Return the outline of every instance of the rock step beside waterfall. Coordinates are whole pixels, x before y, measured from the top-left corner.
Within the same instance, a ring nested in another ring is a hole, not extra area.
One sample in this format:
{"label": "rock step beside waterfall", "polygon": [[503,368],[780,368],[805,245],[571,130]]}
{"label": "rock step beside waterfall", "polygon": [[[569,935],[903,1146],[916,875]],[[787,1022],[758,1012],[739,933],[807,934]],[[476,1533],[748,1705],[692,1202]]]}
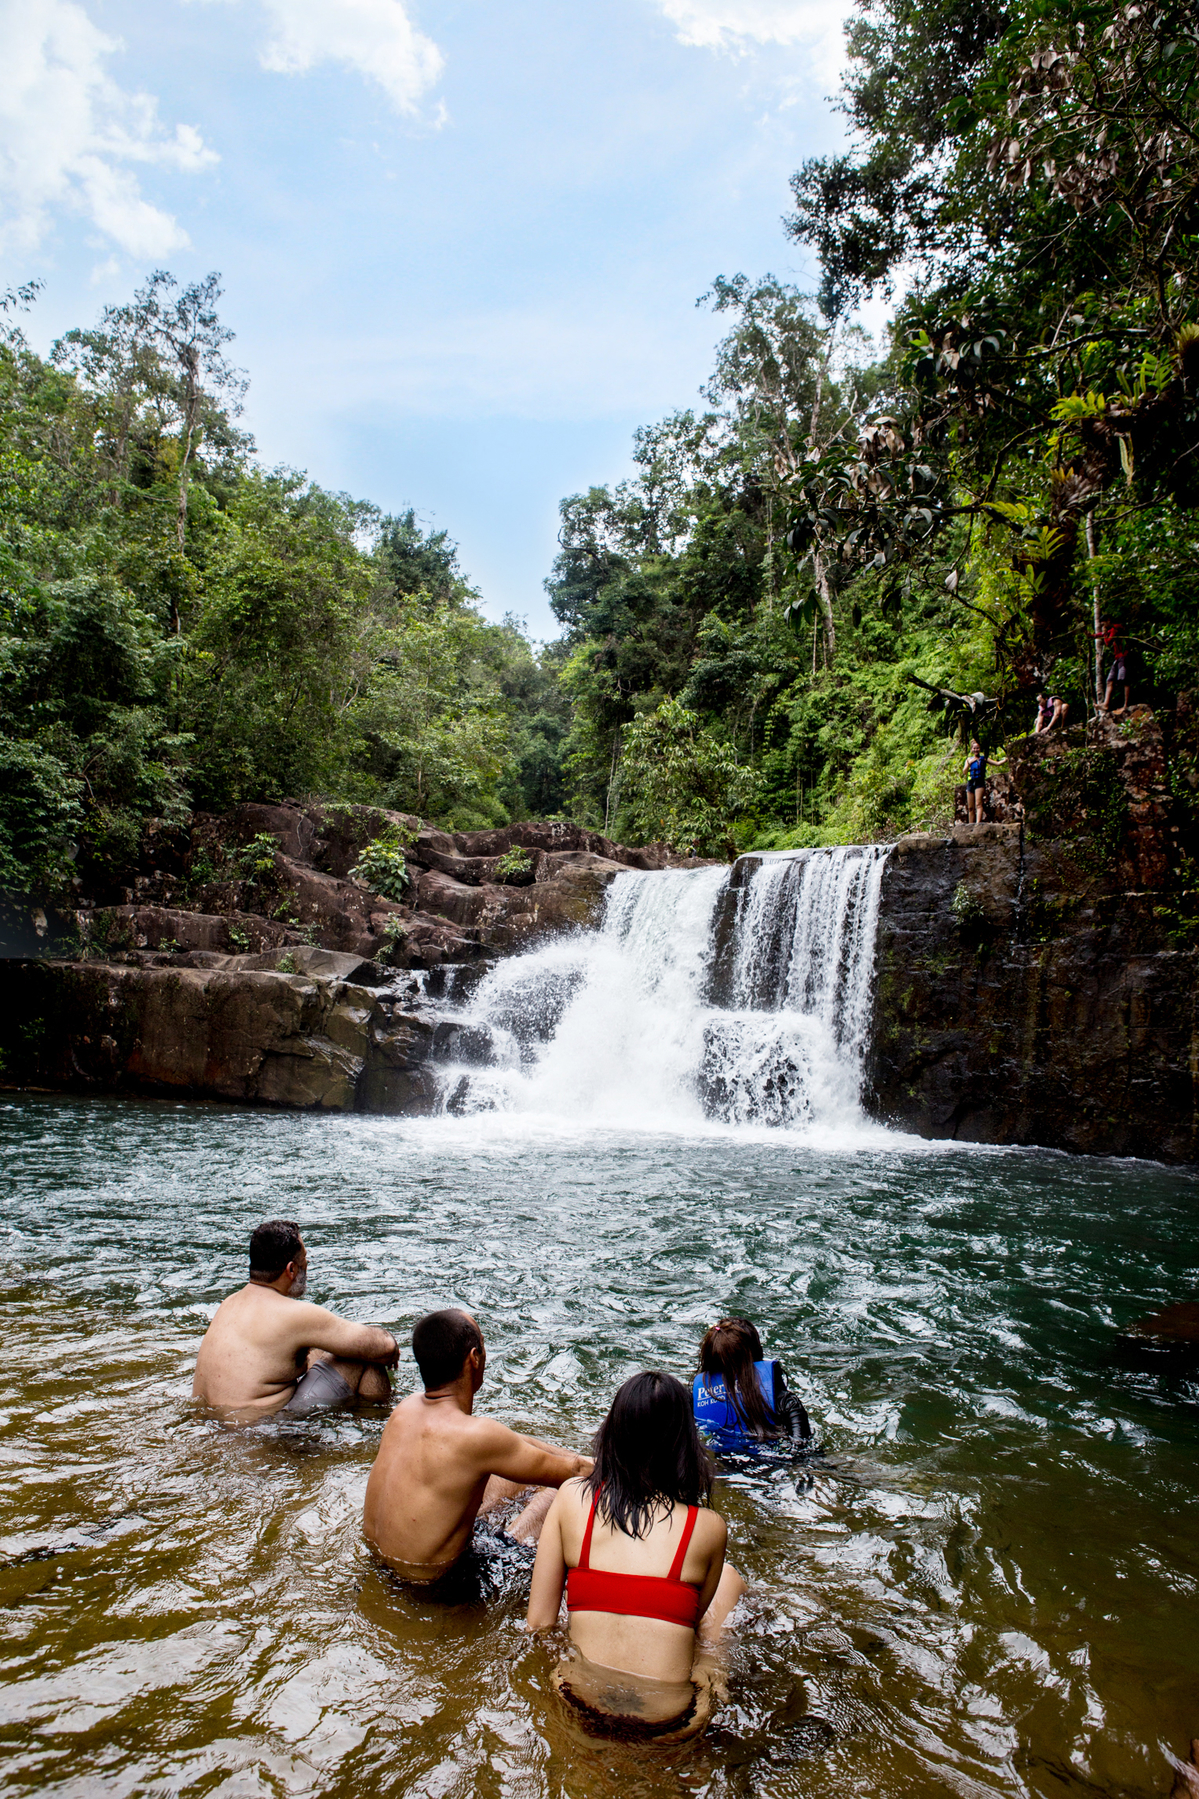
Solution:
{"label": "rock step beside waterfall", "polygon": [[[417,969],[505,953],[544,934],[596,922],[608,882],[624,868],[655,869],[686,864],[661,844],[632,849],[565,821],[528,822],[495,830],[454,834],[426,827],[408,815],[362,806],[243,805],[229,815],[196,814],[184,830],[152,825],[143,842],[140,866],[131,887],[95,890],[52,918],[49,938],[40,941],[28,926],[6,952],[47,950],[56,934],[109,958],[149,951],[152,956],[279,949],[313,943]],[[403,839],[411,883],[400,900],[383,897],[350,878],[367,842],[392,831]],[[265,869],[245,870],[246,848],[266,838],[276,847]],[[525,852],[526,870],[504,878],[501,858],[514,849]]]}

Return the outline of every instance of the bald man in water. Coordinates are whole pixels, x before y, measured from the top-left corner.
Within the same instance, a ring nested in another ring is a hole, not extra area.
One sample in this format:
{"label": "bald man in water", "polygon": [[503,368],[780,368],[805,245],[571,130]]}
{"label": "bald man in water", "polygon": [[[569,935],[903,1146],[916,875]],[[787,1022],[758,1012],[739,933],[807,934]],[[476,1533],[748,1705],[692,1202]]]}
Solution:
{"label": "bald man in water", "polygon": [[473,1416],[473,1403],[484,1379],[486,1352],[481,1331],[471,1314],[455,1309],[429,1314],[414,1327],[412,1343],[425,1391],[408,1396],[392,1411],[366,1489],[363,1535],[384,1561],[406,1580],[428,1585],[448,1574],[470,1546],[475,1521],[533,1485],[540,1489],[508,1529],[517,1542],[535,1542],[555,1492],[566,1480],[590,1473],[592,1460],[523,1435],[495,1421]]}
{"label": "bald man in water", "polygon": [[391,1398],[391,1385],[385,1370],[398,1360],[398,1344],[390,1330],[355,1324],[303,1299],[307,1278],[307,1252],[295,1222],[275,1219],[264,1222],[251,1235],[249,1281],[220,1305],[201,1344],[193,1386],[193,1396],[250,1421],[279,1411],[298,1416],[328,1406],[345,1405],[356,1396],[375,1401]]}

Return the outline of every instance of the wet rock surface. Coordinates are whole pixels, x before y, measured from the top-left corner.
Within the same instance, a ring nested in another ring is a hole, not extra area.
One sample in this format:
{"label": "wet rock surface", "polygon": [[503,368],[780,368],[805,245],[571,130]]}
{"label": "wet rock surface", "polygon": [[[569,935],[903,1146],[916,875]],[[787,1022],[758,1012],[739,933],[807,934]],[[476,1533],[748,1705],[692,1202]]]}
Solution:
{"label": "wet rock surface", "polygon": [[1129,1325],[1121,1334],[1122,1346],[1136,1350],[1199,1357],[1199,1300],[1189,1300],[1168,1306]]}
{"label": "wet rock surface", "polygon": [[1137,704],[1123,719],[1100,714],[1087,724],[1015,740],[989,800],[993,821],[975,828],[959,822],[946,837],[907,837],[895,846],[884,880],[877,951],[877,993],[868,1065],[870,1103],[879,1114],[923,1135],[1185,1161],[1199,1160],[1199,906],[1192,882],[1199,853],[1194,795],[1199,789],[1199,734],[1192,695],[1183,693],[1168,713]]}
{"label": "wet rock surface", "polygon": [[922,1135],[1184,1161],[1199,1159],[1199,1018],[1195,937],[1169,892],[1120,888],[1066,843],[1029,843],[1017,825],[958,826],[948,838],[908,837],[897,843],[884,876],[877,950],[876,998],[867,1065],[869,1105],[879,1116]]}
{"label": "wet rock surface", "polygon": [[407,981],[406,991],[363,984],[384,973],[357,955],[302,948],[272,958],[198,952],[189,965],[130,965],[32,960],[10,962],[1,969],[10,1024],[0,1029],[6,1075],[24,1086],[177,1095],[305,1108],[420,1113],[433,1109],[438,1085],[429,1064],[437,1027],[420,1012],[417,984]]}
{"label": "wet rock surface", "polygon": [[[654,869],[688,864],[659,844],[633,850],[565,821],[529,822],[489,831],[452,834],[425,826],[414,817],[370,807],[247,804],[224,816],[197,814],[186,831],[151,828],[146,834],[141,867],[130,888],[81,897],[80,905],[57,916],[52,934],[110,959],[131,951],[238,953],[312,944],[384,959],[393,967],[427,968],[503,953],[547,934],[595,923],[609,881],[625,868]],[[399,899],[375,892],[353,874],[367,845],[388,833],[401,843],[410,881]]]}

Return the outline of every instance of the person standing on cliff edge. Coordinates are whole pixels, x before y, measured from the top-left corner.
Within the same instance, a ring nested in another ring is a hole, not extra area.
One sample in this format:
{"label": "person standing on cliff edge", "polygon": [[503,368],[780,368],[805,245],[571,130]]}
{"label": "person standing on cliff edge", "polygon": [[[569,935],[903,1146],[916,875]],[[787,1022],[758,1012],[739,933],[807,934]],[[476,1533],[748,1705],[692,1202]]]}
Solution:
{"label": "person standing on cliff edge", "polygon": [[350,1402],[355,1396],[374,1401],[390,1399],[391,1386],[385,1369],[398,1361],[399,1349],[394,1335],[386,1329],[353,1323],[302,1299],[307,1283],[307,1253],[297,1224],[276,1218],[259,1225],[250,1238],[249,1281],[221,1304],[200,1345],[192,1396],[222,1410],[239,1413],[246,1422],[278,1412],[293,1416]]}
{"label": "person standing on cliff edge", "polygon": [[1002,762],[1007,760],[1001,751],[990,757],[982,750],[978,739],[971,739],[970,753],[965,762],[967,815],[967,823],[976,827],[984,822],[985,810],[985,797],[988,760]]}

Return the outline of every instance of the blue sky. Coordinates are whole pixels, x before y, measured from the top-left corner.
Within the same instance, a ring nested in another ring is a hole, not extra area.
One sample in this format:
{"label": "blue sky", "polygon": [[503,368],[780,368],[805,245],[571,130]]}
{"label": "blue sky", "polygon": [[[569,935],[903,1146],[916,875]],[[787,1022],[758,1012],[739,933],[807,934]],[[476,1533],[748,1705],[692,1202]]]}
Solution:
{"label": "blue sky", "polygon": [[40,277],[46,286],[26,329],[37,347],[124,297],[157,265],[188,279],[219,268],[238,361],[252,377],[245,418],[266,460],[305,468],[314,479],[449,530],[491,616],[514,610],[538,638],[556,631],[541,585],[554,555],[559,498],[626,473],[633,428],[697,400],[720,325],[694,302],[718,273],[776,274],[808,286],[814,271],[781,231],[792,169],[841,142],[842,123],[825,98],[836,89],[845,3],[816,0],[418,0],[0,0],[0,286]]}

